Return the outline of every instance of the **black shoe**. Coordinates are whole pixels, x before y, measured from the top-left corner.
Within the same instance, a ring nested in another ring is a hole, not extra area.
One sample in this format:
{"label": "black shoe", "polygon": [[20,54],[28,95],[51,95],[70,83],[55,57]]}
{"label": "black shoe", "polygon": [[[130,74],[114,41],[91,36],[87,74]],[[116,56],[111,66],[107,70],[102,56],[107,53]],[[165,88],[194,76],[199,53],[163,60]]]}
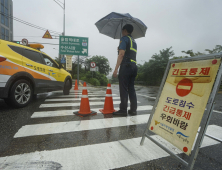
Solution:
{"label": "black shoe", "polygon": [[134,111],[128,110],[128,114],[134,116],[132,115],[137,115],[137,111]]}
{"label": "black shoe", "polygon": [[124,111],[120,110],[116,112],[113,112],[113,115],[118,116],[127,116],[127,111]]}

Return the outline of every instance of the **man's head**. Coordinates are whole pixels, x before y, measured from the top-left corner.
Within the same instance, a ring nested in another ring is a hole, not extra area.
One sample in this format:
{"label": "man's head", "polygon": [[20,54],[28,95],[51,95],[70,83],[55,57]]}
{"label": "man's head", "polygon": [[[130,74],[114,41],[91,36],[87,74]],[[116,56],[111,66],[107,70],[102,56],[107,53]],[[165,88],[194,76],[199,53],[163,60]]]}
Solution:
{"label": "man's head", "polygon": [[125,36],[132,33],[133,31],[133,26],[131,24],[127,24],[123,26],[125,27],[122,28],[122,35]]}

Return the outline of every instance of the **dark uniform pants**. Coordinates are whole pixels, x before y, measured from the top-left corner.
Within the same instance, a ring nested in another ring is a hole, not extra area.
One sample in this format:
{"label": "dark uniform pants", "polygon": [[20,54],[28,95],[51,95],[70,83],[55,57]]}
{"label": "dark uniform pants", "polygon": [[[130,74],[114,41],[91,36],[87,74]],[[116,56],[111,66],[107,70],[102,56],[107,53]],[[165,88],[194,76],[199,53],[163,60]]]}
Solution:
{"label": "dark uniform pants", "polygon": [[128,97],[129,95],[130,103],[130,110],[132,111],[136,111],[137,109],[137,99],[135,90],[134,86],[134,82],[137,75],[137,67],[136,63],[130,62],[132,63],[121,64],[119,72],[119,86],[121,102],[120,105],[120,110],[125,111],[127,111],[128,101]]}

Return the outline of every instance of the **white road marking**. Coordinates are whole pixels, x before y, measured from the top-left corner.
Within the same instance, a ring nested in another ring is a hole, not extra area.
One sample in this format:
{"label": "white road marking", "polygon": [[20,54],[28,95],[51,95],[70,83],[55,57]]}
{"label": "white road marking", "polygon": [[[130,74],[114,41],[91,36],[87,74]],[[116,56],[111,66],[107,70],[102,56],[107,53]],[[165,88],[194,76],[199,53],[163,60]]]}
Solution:
{"label": "white road marking", "polygon": [[118,117],[106,119],[85,120],[79,121],[60,122],[30,125],[26,125],[19,129],[19,131],[15,134],[14,138],[29,136],[52,134],[62,133],[79,131],[88,130],[99,129],[117,127],[133,125],[143,124],[147,123],[149,117],[149,113],[145,115],[141,115],[124,117]]}
{"label": "white road marking", "polygon": [[220,126],[214,125],[209,125],[206,133],[212,136],[222,140],[222,132],[221,134],[222,128]]}
{"label": "white road marking", "polygon": [[[79,94],[75,95],[67,95],[55,96],[61,98],[74,97],[80,96],[81,98],[81,95]],[[101,96],[105,96],[107,94],[100,94],[102,95],[98,94],[94,94],[96,95],[92,94],[87,95],[91,97]],[[113,96],[117,96],[117,94],[112,94]],[[51,96],[50,95],[50,97],[51,97]]]}
{"label": "white road marking", "polygon": [[[86,90],[87,88],[88,92],[96,92],[94,91],[98,92],[102,92],[100,93],[105,92],[106,92],[107,89],[101,90],[100,90],[93,88],[88,88],[87,86]],[[85,88],[83,87],[79,88],[79,90],[75,90],[71,89],[70,92],[83,92],[81,91]],[[58,92],[64,92],[62,91],[55,91]]]}
{"label": "white road marking", "polygon": [[139,94],[135,94],[137,95],[149,98],[156,99],[156,97],[152,97],[145,95]]}
{"label": "white road marking", "polygon": [[[80,103],[54,103],[52,104],[42,104],[41,103],[40,108],[52,107],[57,108],[55,107],[60,107],[75,106],[80,106]],[[104,102],[90,102],[90,106],[97,105],[104,105]],[[113,104],[120,104],[120,101],[113,101]],[[137,103],[140,103],[138,100]],[[128,103],[130,103],[129,101]]]}
{"label": "white road marking", "polygon": [[[106,94],[106,92],[89,92],[88,90],[88,94]],[[70,92],[70,94],[82,94],[82,91],[78,91],[80,92]],[[56,92],[56,93],[60,94],[58,93],[64,93],[62,92]]]}
{"label": "white road marking", "polygon": [[[75,169],[78,170],[87,169],[96,170],[113,169],[118,168],[149,161],[169,156],[171,156],[155,144],[153,142],[146,138],[143,146],[140,146],[141,137],[138,138],[135,138],[117,141],[105,143],[89,145],[48,151],[35,152],[18,155],[4,157],[0,158],[0,169],[12,169],[16,168],[21,170],[26,169],[31,167],[34,162],[54,162],[61,165],[62,169],[71,170]],[[161,142],[165,146],[172,150],[175,154],[182,153],[168,142],[156,135],[152,136],[152,137]],[[218,144],[220,143],[216,141],[205,136],[201,147],[204,147]],[[46,168],[44,164],[41,164],[41,166],[33,167],[33,169],[38,169],[42,170]],[[217,132],[220,133],[222,129],[220,127],[220,131]],[[214,131],[214,127],[212,127],[212,131]]]}
{"label": "white road marking", "polygon": [[[61,98],[57,99],[46,99],[45,102],[54,101],[79,101],[82,99],[80,98],[68,98],[62,99],[64,98]],[[103,100],[104,99],[105,101],[105,95],[104,97],[90,98],[88,99],[91,100]],[[120,101],[120,97],[113,97],[113,99],[119,99]]]}
{"label": "white road marking", "polygon": [[222,114],[222,112],[221,111],[213,110],[213,112],[220,113]]}
{"label": "white road marking", "polygon": [[[51,111],[38,112],[34,112],[34,114],[30,117],[33,118],[38,118],[49,117],[64,116],[72,116],[74,115],[73,112],[78,111],[79,111],[79,109],[77,110],[67,110]],[[153,106],[149,105],[144,105],[146,106],[138,106],[137,111],[143,111],[148,110],[146,111],[152,110]],[[98,113],[96,114],[103,114],[101,113],[100,113],[99,109],[102,109],[102,107],[100,108],[92,108],[91,110],[95,111],[96,112]],[[119,110],[119,108],[114,108],[115,110]],[[129,110],[129,107],[128,108]]]}

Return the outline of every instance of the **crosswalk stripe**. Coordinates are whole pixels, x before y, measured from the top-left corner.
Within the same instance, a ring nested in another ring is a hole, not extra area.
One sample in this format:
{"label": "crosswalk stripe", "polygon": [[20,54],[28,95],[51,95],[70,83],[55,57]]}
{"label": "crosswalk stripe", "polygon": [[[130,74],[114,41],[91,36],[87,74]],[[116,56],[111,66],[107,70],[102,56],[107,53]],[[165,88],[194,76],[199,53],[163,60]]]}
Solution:
{"label": "crosswalk stripe", "polygon": [[[169,156],[171,156],[150,140],[146,138],[143,146],[140,146],[141,137],[137,138],[139,135],[129,139],[123,138],[121,139],[117,138],[118,141],[109,142],[105,141],[97,141],[93,144],[87,143],[83,146],[75,146],[77,145],[64,146],[62,150],[60,145],[54,150],[47,151],[47,148],[37,151],[28,151],[29,153],[20,152],[20,155],[10,154],[15,156],[0,157],[0,169],[14,169],[15,167],[19,169],[34,169],[37,167],[40,169],[62,168],[67,169],[93,169],[97,170],[108,169],[112,169],[124,167],[131,165],[145,162]],[[16,140],[25,140],[28,138],[39,138],[39,135],[45,135],[41,136],[47,139],[49,135],[60,136],[60,134],[71,135],[66,132],[74,133],[82,133],[86,131],[90,133],[95,131],[116,128],[126,126],[145,126],[150,115],[148,114],[124,117],[117,117],[105,119],[99,119],[81,120],[75,119],[75,121],[66,120],[66,122],[61,122],[61,117],[57,118],[59,122],[55,122],[56,116],[76,116],[72,113],[79,110],[58,110],[56,111],[46,111],[34,112],[32,116],[31,115],[32,120],[41,120],[41,125],[35,122],[31,125],[26,125],[19,129],[19,130],[15,135]],[[69,106],[79,106],[81,103],[63,103],[66,101],[80,101],[82,92],[75,93],[71,92],[69,96],[53,96],[56,98],[49,98],[44,101],[50,104],[40,104],[40,110],[52,110],[52,108],[63,107],[59,109],[73,109]],[[217,137],[218,139],[222,139],[222,127],[214,125],[209,125],[206,133],[213,136]],[[176,154],[183,153],[181,151],[158,135],[153,135],[152,138],[154,138],[167,147]],[[201,147],[204,147],[219,144],[221,143],[217,141],[205,136]],[[105,99],[105,94],[93,93],[89,92],[89,100],[98,100]],[[137,111],[149,111],[154,107],[150,105],[145,105],[143,106],[138,106]],[[96,108],[90,109],[101,114],[99,111],[103,106],[104,102],[90,102],[90,105],[94,106],[98,105],[102,105],[101,108]],[[53,123],[43,123],[41,119],[32,119],[35,118],[51,119]],[[153,99],[157,98],[141,94],[137,94],[137,95]],[[114,101],[113,104],[119,104],[121,101]],[[121,98],[116,96],[112,99],[119,99]],[[214,110],[213,112],[222,113],[222,112]],[[76,97],[79,96],[79,98],[67,98],[70,97]],[[97,96],[104,96],[102,97],[95,97]],[[98,115],[100,118],[102,115]]]}
{"label": "crosswalk stripe", "polygon": [[[79,101],[82,99],[80,98],[66,98],[64,99],[46,99],[45,102],[52,101]],[[88,99],[91,100],[98,100],[105,99],[105,95],[104,97],[90,98]],[[120,99],[120,97],[113,97],[113,99]]]}
{"label": "crosswalk stripe", "polygon": [[[55,98],[64,98],[73,97],[77,97],[77,96],[81,97],[81,95],[77,94],[79,95],[67,95],[53,96],[53,98],[57,97]],[[107,94],[100,94],[102,95],[98,94],[90,94],[87,96],[93,97],[100,96],[104,96]],[[112,94],[113,96],[117,96],[117,94]],[[51,97],[50,96],[50,98],[51,98]]]}
{"label": "crosswalk stripe", "polygon": [[58,133],[73,132],[78,131],[89,130],[107,128],[117,127],[126,126],[132,125],[143,124],[147,122],[149,117],[149,114],[145,115],[141,115],[125,117],[118,117],[106,119],[85,120],[79,121],[61,122],[55,123],[51,123],[32,125],[26,125],[21,128],[15,135],[14,138],[22,137],[39,135],[52,134]]}
{"label": "crosswalk stripe", "polygon": [[[80,110],[61,110],[59,111],[50,111],[38,112],[34,112],[32,116],[30,117],[32,118],[36,118],[49,117],[64,116],[69,116],[74,115],[73,112],[78,111]],[[152,110],[153,106],[149,105],[144,105],[146,106],[139,106],[137,107],[137,111],[143,111],[148,110],[146,111],[151,110]],[[98,113],[96,114],[103,114],[98,110],[101,109],[102,109],[102,107],[100,108],[93,108],[92,110],[96,112]],[[119,110],[119,108],[115,108],[115,110]]]}
{"label": "crosswalk stripe", "polygon": [[[151,141],[149,139],[145,139],[144,145],[140,146],[141,137],[135,138],[105,143],[96,144],[83,146],[60,149],[49,151],[45,151],[35,152],[18,155],[4,157],[0,158],[0,169],[6,168],[9,169],[14,169],[16,166],[20,169],[26,169],[27,167],[31,168],[34,163],[35,167],[39,161],[39,168],[46,169],[46,167],[51,170],[51,167],[47,167],[53,162],[50,166],[55,167],[56,165],[68,170],[77,169],[96,169],[94,170],[113,169],[123,167],[153,160],[169,156],[169,154],[167,153]],[[156,135],[153,135],[152,138],[154,138],[160,142],[171,150],[176,154],[183,153],[177,149],[168,142]],[[205,136],[201,147],[204,147],[218,144],[220,143],[216,141]],[[214,127],[209,126],[208,129],[213,128],[210,130],[214,131]],[[220,127],[220,131],[216,133],[220,133],[222,129]]]}
{"label": "crosswalk stripe", "polygon": [[[53,107],[64,107],[67,106],[65,107],[70,106],[80,106],[80,103],[54,103],[52,104],[42,104],[41,103],[40,108]],[[95,105],[104,105],[104,102],[90,102],[90,106]],[[113,101],[113,104],[120,104],[120,101]],[[140,103],[138,100],[137,103]],[[128,103],[130,103],[129,101]]]}
{"label": "crosswalk stripe", "polygon": [[149,98],[156,99],[156,97],[153,97],[145,95],[139,94],[137,92],[136,96],[137,95]]}
{"label": "crosswalk stripe", "polygon": [[[92,89],[94,90],[87,90],[88,93],[106,93],[106,90],[102,91],[98,91],[97,89]],[[70,89],[70,93],[82,93],[82,90],[84,89],[77,91],[71,91]],[[59,93],[64,93],[62,92],[56,92]]]}
{"label": "crosswalk stripe", "polygon": [[[106,92],[88,92],[88,94],[106,94]],[[70,92],[70,94],[82,94],[82,92]]]}
{"label": "crosswalk stripe", "polygon": [[213,112],[220,113],[222,114],[222,112],[221,111],[213,110]]}
{"label": "crosswalk stripe", "polygon": [[215,125],[209,125],[206,133],[212,136],[222,140],[222,135],[221,130],[222,132],[222,127]]}

